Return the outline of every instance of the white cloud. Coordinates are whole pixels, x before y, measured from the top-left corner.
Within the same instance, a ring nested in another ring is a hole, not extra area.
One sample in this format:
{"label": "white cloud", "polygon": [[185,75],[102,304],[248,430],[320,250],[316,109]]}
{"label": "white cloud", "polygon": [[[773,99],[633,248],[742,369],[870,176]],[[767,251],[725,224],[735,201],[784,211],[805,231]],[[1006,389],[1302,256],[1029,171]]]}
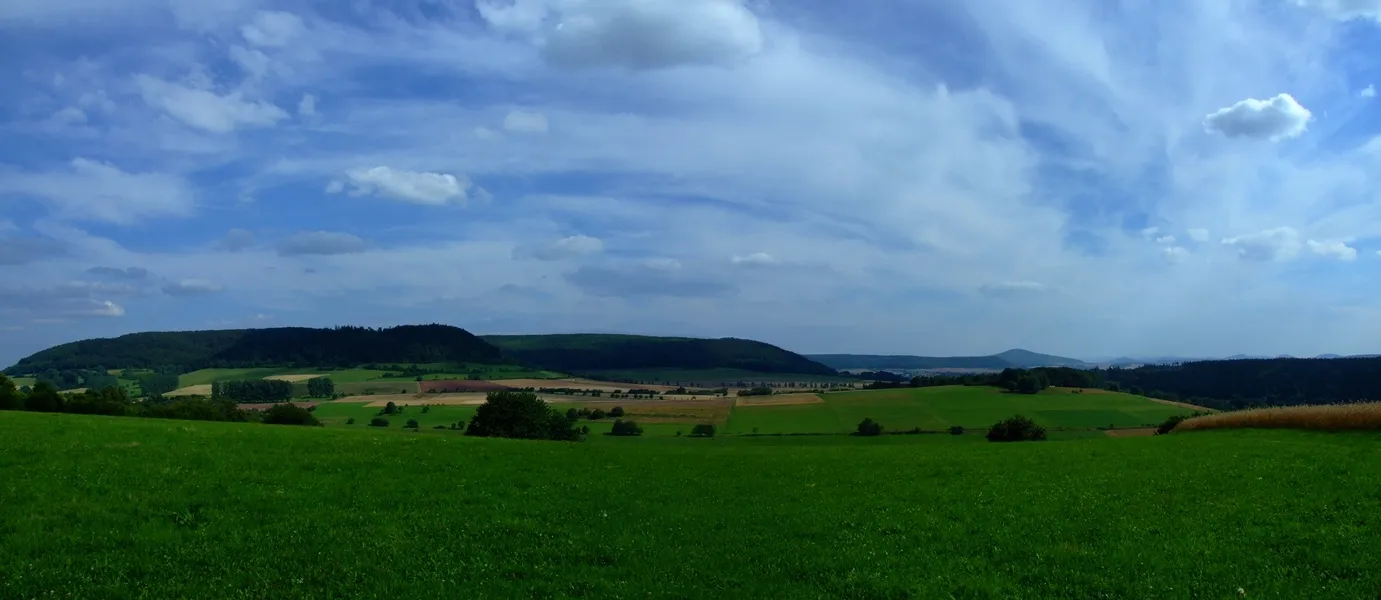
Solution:
{"label": "white cloud", "polygon": [[540,112],[519,110],[512,110],[506,116],[503,125],[506,130],[519,133],[546,133],[548,129],[548,121],[545,115]]}
{"label": "white cloud", "polygon": [[251,79],[257,80],[265,77],[269,72],[271,60],[266,54],[256,49],[250,49],[237,45],[232,45],[228,51],[231,59],[241,67]]}
{"label": "white cloud", "polygon": [[1176,246],[1163,248],[1161,252],[1162,256],[1168,261],[1172,263],[1181,263],[1186,261],[1190,255],[1189,251],[1185,248]]}
{"label": "white cloud", "polygon": [[1203,228],[1194,228],[1186,231],[1187,236],[1192,240],[1196,242],[1207,242],[1210,238],[1210,234],[1208,230]]}
{"label": "white cloud", "polygon": [[488,141],[500,139],[504,136],[502,134],[487,127],[479,126],[474,129],[474,133],[477,138]]}
{"label": "white cloud", "polygon": [[1299,6],[1318,10],[1331,18],[1342,21],[1359,18],[1364,18],[1381,21],[1381,0],[1294,0],[1295,4]]}
{"label": "white cloud", "polygon": [[1311,252],[1318,255],[1332,257],[1344,261],[1352,261],[1356,259],[1357,255],[1356,249],[1349,246],[1343,241],[1322,241],[1308,240],[1306,243]]}
{"label": "white cloud", "polygon": [[302,20],[294,14],[280,11],[259,11],[252,22],[241,27],[241,33],[248,43],[259,46],[284,46],[299,36],[304,28]]}
{"label": "white cloud", "polygon": [[311,94],[304,94],[300,100],[297,107],[297,112],[299,116],[311,116],[316,114],[316,98]]}
{"label": "white cloud", "polygon": [[746,255],[736,255],[731,258],[731,263],[735,265],[752,266],[769,266],[778,264],[778,260],[770,254],[762,252],[757,252]]}
{"label": "white cloud", "polygon": [[1376,89],[1374,84],[1370,84],[1360,91],[1358,95],[1362,98],[1372,98],[1376,96]]}
{"label": "white cloud", "polygon": [[67,107],[56,112],[49,117],[49,122],[60,125],[77,125],[87,123],[87,116],[84,111],[74,107]]}
{"label": "white cloud", "polygon": [[68,219],[128,224],[149,217],[185,217],[193,212],[194,194],[187,182],[176,176],[154,173],[127,173],[111,165],[77,157],[69,163],[67,170],[38,173],[7,173],[0,177],[0,193],[37,197],[49,202],[60,216]]}
{"label": "white cloud", "polygon": [[1148,227],[1141,230],[1142,237],[1148,240],[1152,240],[1159,234],[1160,230],[1158,227]]}
{"label": "white cloud", "polygon": [[[397,170],[384,166],[348,170],[345,174],[353,188],[350,195],[376,195],[413,203],[428,205],[442,205],[452,202],[464,202],[471,184],[467,178],[450,174]],[[345,187],[332,182],[327,188],[328,193],[337,193]]]}
{"label": "white cloud", "polygon": [[1307,130],[1307,126],[1313,114],[1288,94],[1282,93],[1266,100],[1249,98],[1213,112],[1205,117],[1204,124],[1207,131],[1219,133],[1230,138],[1238,137],[1264,139],[1275,141],[1297,137]]}
{"label": "white cloud", "polygon": [[542,27],[549,13],[547,4],[549,0],[476,0],[476,9],[491,28],[504,33],[535,33]]}
{"label": "white cloud", "polygon": [[362,253],[372,246],[365,240],[353,234],[338,232],[316,231],[300,233],[279,241],[276,247],[279,256],[297,256],[316,255],[323,256]]}
{"label": "white cloud", "polygon": [[259,127],[271,126],[288,117],[287,113],[271,103],[244,100],[238,91],[221,97],[210,91],[167,82],[147,75],[140,75],[135,78],[144,100],[149,106],[161,109],[173,117],[190,126],[214,133],[229,133],[242,126]]}
{"label": "white cloud", "polygon": [[[543,55],[554,65],[577,68],[614,66],[636,69],[653,69],[685,65],[728,65],[736,63],[761,52],[764,45],[763,34],[757,17],[738,0],[610,0],[599,2],[577,2],[565,4],[559,16],[560,23],[548,33]],[[511,19],[529,27],[534,16],[524,13],[521,19]]]}
{"label": "white cloud", "polygon": [[1175,236],[1171,235],[1164,235],[1156,238],[1155,242],[1161,244],[1175,244],[1176,240]]}
{"label": "white cloud", "polygon": [[602,252],[604,248],[604,244],[600,239],[583,235],[576,235],[561,238],[547,244],[536,246],[526,246],[515,248],[513,255],[517,258],[531,258],[543,261],[554,261],[590,255]]}
{"label": "white cloud", "polygon": [[102,301],[93,301],[90,305],[85,308],[78,308],[66,311],[63,314],[67,316],[84,317],[82,316],[97,317],[120,317],[125,315],[125,309],[121,306],[109,300]]}
{"label": "white cloud", "polygon": [[184,279],[182,280],[168,283],[163,286],[162,290],[165,294],[173,296],[187,296],[204,295],[219,292],[225,289],[221,285],[203,280],[195,279]]}
{"label": "white cloud", "polygon": [[682,270],[683,266],[679,260],[671,258],[652,258],[641,261],[641,266],[656,271],[661,271],[665,272]]}
{"label": "white cloud", "polygon": [[1234,247],[1242,259],[1257,261],[1283,261],[1292,259],[1298,256],[1301,246],[1300,236],[1296,230],[1290,227],[1278,227],[1250,234],[1223,239],[1222,244]]}

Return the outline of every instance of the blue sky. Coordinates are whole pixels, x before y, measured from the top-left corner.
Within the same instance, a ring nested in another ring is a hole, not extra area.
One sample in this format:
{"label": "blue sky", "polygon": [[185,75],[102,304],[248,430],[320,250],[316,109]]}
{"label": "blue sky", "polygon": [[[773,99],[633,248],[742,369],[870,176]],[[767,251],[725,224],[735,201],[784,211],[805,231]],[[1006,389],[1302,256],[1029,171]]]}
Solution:
{"label": "blue sky", "polygon": [[445,322],[483,333],[602,331],[758,338],[802,352],[985,354],[1015,347],[1074,356],[1368,353],[1381,351],[1378,108],[1381,0],[956,1],[514,0],[359,1],[11,0],[0,7],[0,136],[0,364],[64,341],[147,330]]}

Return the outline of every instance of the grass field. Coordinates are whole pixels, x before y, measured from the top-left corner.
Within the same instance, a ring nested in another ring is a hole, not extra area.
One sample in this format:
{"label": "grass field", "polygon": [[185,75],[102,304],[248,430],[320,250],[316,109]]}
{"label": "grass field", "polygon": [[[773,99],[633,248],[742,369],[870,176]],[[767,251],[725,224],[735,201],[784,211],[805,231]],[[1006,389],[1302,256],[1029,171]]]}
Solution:
{"label": "grass field", "polygon": [[748,433],[756,429],[761,433],[844,433],[854,431],[865,417],[881,422],[887,430],[898,431],[918,427],[924,430],[941,430],[957,425],[970,429],[986,429],[998,421],[1021,413],[1048,427],[1082,428],[1155,426],[1172,415],[1189,413],[1188,409],[1163,404],[1127,394],[1091,391],[1075,393],[1069,390],[1053,388],[1036,395],[1008,394],[991,387],[942,387],[831,393],[822,395],[824,403],[793,406],[736,406],[727,431],[734,433]]}
{"label": "grass field", "polygon": [[11,380],[17,388],[27,386],[32,387],[36,383],[36,379],[31,377],[14,377],[16,378],[11,378]]}
{"label": "grass field", "polygon": [[612,440],[606,443],[523,442],[344,428],[310,428],[0,412],[0,597],[173,598],[520,597],[1189,598],[1278,598],[1371,598],[1381,586],[1381,554],[1365,551],[1381,542],[1381,435],[1268,431],[1212,431],[1153,437],[991,445],[974,436],[914,436]]}
{"label": "grass field", "polygon": [[859,380],[825,375],[795,374],[772,374],[733,369],[690,370],[684,369],[638,369],[636,370],[598,370],[581,374],[587,376],[620,380],[630,380],[673,385],[688,385],[695,384],[713,387],[717,387],[722,383],[732,385],[738,382],[850,383],[855,383]]}

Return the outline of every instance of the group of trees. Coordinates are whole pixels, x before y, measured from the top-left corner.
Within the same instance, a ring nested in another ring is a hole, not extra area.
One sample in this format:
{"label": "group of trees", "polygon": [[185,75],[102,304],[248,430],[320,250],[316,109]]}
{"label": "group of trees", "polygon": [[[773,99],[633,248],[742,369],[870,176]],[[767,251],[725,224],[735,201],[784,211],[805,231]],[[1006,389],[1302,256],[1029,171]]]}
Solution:
{"label": "group of trees", "polygon": [[580,435],[573,422],[531,392],[501,391],[488,394],[486,402],[478,407],[464,432],[467,436],[570,441],[578,440]]}
{"label": "group of trees", "polygon": [[565,415],[568,420],[575,421],[585,418],[592,420],[599,420],[607,417],[620,418],[625,415],[625,410],[619,406],[615,406],[607,412],[602,409],[591,409],[587,407],[575,408],[570,408],[566,411]]}
{"label": "group of trees", "polygon": [[276,403],[289,401],[294,397],[293,384],[287,381],[277,380],[245,380],[241,381],[227,381],[215,382],[211,384],[211,398],[215,400],[224,398],[239,403],[253,404],[258,403]]}
{"label": "group of trees", "polygon": [[334,396],[335,392],[334,384],[333,380],[328,377],[313,377],[306,382],[309,397],[314,397],[329,398]]}
{"label": "group of trees", "polygon": [[244,422],[259,421],[270,424],[319,425],[308,410],[289,404],[276,406],[265,412],[241,410],[235,401],[227,398],[210,399],[198,396],[173,398],[156,395],[137,403],[121,386],[109,386],[97,389],[88,389],[78,393],[60,393],[49,381],[38,382],[26,391],[18,389],[8,377],[0,375],[0,410],[17,410],[39,412],[101,415],[190,420]]}

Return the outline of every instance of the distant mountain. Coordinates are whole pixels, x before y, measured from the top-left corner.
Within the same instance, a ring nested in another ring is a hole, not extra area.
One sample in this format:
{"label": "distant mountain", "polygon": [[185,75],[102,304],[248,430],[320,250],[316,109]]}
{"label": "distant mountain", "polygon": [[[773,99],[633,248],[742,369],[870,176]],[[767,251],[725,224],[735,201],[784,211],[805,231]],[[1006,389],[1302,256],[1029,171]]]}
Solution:
{"label": "distant mountain", "polygon": [[351,366],[373,362],[388,363],[396,362],[411,363],[455,362],[498,363],[503,359],[500,350],[463,329],[446,325],[433,324],[375,329],[359,327],[341,327],[328,329],[288,328],[138,333],[112,338],[84,340],[52,347],[25,358],[4,372],[13,375],[39,373],[50,370],[178,367],[188,371],[207,367],[305,366]]}
{"label": "distant mountain", "polygon": [[1078,368],[1087,368],[1093,366],[1081,360],[1037,353],[1019,349],[1013,349],[994,355],[970,357],[927,357],[907,355],[878,355],[832,354],[805,355],[810,359],[838,370],[912,370],[935,369],[982,369],[999,370],[1007,368],[1028,368],[1042,366],[1064,366]]}
{"label": "distant mountain", "polygon": [[551,334],[547,335],[486,335],[483,340],[500,348],[506,357],[528,364],[556,371],[575,373],[603,370],[667,369],[737,369],[765,373],[835,375],[834,369],[802,356],[763,342],[734,338],[710,339],[609,334]]}

